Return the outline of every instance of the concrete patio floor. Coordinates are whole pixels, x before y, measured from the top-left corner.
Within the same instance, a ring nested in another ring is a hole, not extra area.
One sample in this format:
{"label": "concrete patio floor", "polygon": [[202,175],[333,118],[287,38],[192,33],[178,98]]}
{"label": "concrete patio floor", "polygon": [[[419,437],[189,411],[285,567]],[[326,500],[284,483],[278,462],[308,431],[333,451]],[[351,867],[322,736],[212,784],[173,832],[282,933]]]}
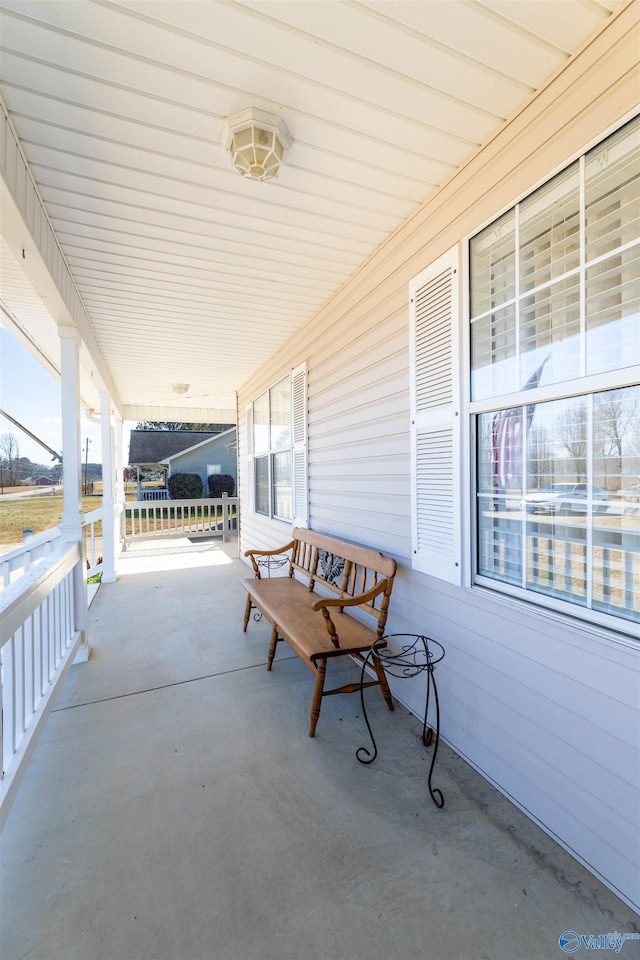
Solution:
{"label": "concrete patio floor", "polygon": [[[90,609],[91,659],[71,670],[32,759],[2,835],[1,958],[55,960],[390,960],[507,960],[563,957],[557,938],[567,929],[586,936],[637,931],[637,916],[441,742],[433,780],[446,796],[442,811],[433,806],[426,787],[431,753],[420,742],[421,722],[400,706],[391,715],[375,689],[366,695],[380,755],[370,767],[356,762],[355,750],[368,742],[357,695],[325,700],[315,740],[306,736],[313,675],[282,645],[272,674],[265,670],[269,625],[253,622],[243,635],[244,592],[238,581],[251,573],[237,557],[236,544],[164,542],[136,544],[121,562],[119,582],[102,586]],[[627,960],[640,956],[640,940],[628,940],[618,954]],[[346,663],[341,669],[357,679],[356,667]]]}

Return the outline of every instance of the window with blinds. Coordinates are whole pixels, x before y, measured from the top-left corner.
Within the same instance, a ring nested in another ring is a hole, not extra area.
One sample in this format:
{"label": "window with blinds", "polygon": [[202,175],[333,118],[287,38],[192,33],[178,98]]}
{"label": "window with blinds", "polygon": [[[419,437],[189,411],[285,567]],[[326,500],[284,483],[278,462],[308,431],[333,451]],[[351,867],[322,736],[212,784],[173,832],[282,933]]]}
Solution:
{"label": "window with blinds", "polygon": [[[570,604],[605,623],[640,622],[640,144],[640,119],[636,119],[578,160],[471,239],[469,249],[471,324],[471,407],[476,454],[476,580],[511,591],[526,591],[556,606]],[[544,387],[544,403],[536,397]]]}
{"label": "window with blinds", "polygon": [[247,410],[247,455],[251,508],[257,513],[277,519],[292,521],[299,526],[305,526],[307,522],[306,433],[306,365],[301,365],[249,404]]}

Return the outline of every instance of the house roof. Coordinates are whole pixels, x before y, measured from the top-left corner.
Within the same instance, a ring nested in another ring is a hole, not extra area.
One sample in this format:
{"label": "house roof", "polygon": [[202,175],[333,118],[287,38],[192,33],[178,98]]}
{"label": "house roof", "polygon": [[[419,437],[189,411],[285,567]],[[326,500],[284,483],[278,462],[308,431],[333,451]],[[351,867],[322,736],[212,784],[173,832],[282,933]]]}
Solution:
{"label": "house roof", "polygon": [[194,431],[163,431],[132,430],[130,435],[129,456],[129,465],[134,466],[156,465],[170,457],[186,450],[205,440],[218,436],[220,432]]}
{"label": "house roof", "polygon": [[[187,448],[177,451],[163,458],[161,462],[164,464],[169,464],[171,460],[191,452],[209,442],[214,441],[221,441],[226,443],[230,446],[235,441],[236,427],[234,426],[226,430],[212,436],[208,436],[204,439],[200,440]],[[202,434],[197,435],[202,437]]]}

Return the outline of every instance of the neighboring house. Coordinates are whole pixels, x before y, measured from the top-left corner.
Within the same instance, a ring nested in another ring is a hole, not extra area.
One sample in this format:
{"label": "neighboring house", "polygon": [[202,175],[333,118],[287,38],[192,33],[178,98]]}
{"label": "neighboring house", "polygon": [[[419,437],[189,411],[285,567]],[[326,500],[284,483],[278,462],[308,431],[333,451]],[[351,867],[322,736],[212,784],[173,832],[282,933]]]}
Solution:
{"label": "neighboring house", "polygon": [[42,476],[35,479],[34,484],[39,486],[52,485],[56,482],[53,479],[46,476]]}
{"label": "neighboring house", "polygon": [[208,497],[208,475],[213,474],[226,474],[232,476],[237,485],[237,451],[236,436],[237,432],[235,426],[225,431],[203,440],[179,452],[165,458],[160,463],[161,467],[167,468],[169,477],[174,474],[179,473],[199,474],[203,483],[203,495]]}
{"label": "neighboring house", "polygon": [[142,478],[151,474],[160,475],[165,488],[169,467],[169,459],[176,455],[228,431],[232,425],[221,425],[221,432],[202,431],[132,430],[130,435],[129,456],[129,466],[136,469],[139,492]]}
{"label": "neighboring house", "polygon": [[[596,38],[424,205],[238,393],[239,479],[242,511],[241,552],[252,547],[273,548],[290,540],[292,523],[368,544],[396,557],[399,564],[388,624],[389,633],[427,634],[445,645],[446,657],[438,672],[443,737],[453,748],[625,900],[638,905],[640,709],[637,642],[640,631],[640,532],[631,493],[637,481],[640,341],[638,306],[640,143],[637,64],[619,24]],[[617,509],[604,516],[590,509],[571,522],[528,517],[521,504],[525,493],[553,480],[582,477],[616,495]],[[424,676],[394,688],[394,693],[420,717]],[[273,419],[289,399],[294,414],[274,432]]]}

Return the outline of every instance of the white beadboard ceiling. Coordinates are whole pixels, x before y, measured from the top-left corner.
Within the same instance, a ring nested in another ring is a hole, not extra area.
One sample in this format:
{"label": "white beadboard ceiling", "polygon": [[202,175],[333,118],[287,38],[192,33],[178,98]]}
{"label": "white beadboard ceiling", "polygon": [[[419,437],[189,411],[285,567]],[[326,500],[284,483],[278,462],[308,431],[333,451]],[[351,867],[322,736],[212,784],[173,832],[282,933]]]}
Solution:
{"label": "white beadboard ceiling", "polygon": [[[382,243],[527,102],[603,24],[619,4],[614,0],[145,0],[0,0],[0,92],[110,373],[122,414],[128,419],[172,419],[181,408],[189,421],[199,413],[235,409],[234,392],[337,292]],[[250,105],[281,115],[294,139],[278,179],[260,184],[238,176],[221,145],[224,118]],[[1,297],[12,326],[54,368],[60,367],[56,328],[3,243]],[[190,384],[185,398],[174,394],[174,383]]]}

